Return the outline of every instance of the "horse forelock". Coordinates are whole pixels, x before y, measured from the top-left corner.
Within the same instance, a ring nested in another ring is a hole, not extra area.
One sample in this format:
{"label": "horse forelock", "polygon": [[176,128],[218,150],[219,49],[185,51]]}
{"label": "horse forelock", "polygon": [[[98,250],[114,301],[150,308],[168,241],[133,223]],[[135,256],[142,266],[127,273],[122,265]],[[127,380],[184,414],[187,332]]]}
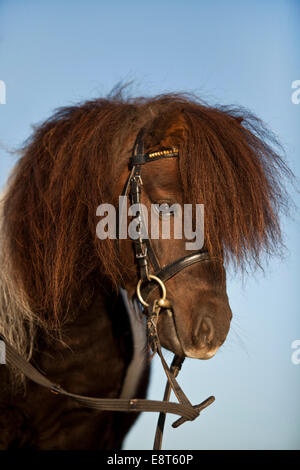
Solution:
{"label": "horse forelock", "polygon": [[223,256],[226,261],[242,271],[263,266],[263,256],[268,255],[281,254],[284,246],[280,223],[281,212],[288,214],[290,201],[287,188],[294,176],[284,161],[284,151],[273,133],[267,129],[261,121],[247,110],[227,107],[201,108],[195,107],[184,111],[187,127],[186,138],[181,148],[180,168],[185,198],[192,204],[203,203],[205,211],[205,242],[211,255]]}

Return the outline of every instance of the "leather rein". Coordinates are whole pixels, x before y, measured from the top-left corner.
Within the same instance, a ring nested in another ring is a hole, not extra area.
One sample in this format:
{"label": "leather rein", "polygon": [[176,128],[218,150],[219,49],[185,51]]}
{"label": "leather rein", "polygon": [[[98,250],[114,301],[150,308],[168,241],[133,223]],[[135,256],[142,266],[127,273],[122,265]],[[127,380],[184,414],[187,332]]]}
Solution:
{"label": "leather rein", "polygon": [[[158,420],[153,449],[157,450],[161,449],[162,439],[166,413],[174,414],[181,416],[171,426],[175,428],[187,421],[191,421],[197,418],[202,410],[214,402],[215,398],[212,395],[198,405],[192,405],[177,382],[176,378],[181,368],[184,358],[175,355],[169,368],[162,353],[158,332],[158,320],[162,309],[167,311],[169,315],[173,315],[172,305],[166,297],[166,290],[165,283],[179,272],[193,264],[213,260],[207,252],[197,251],[181,258],[162,268],[153,248],[149,237],[142,238],[143,215],[141,210],[139,214],[139,223],[140,237],[133,241],[135,256],[139,270],[139,280],[137,286],[137,296],[142,310],[147,317],[147,331],[148,341],[153,353],[158,353],[167,379],[163,401],[142,399],[110,398],[97,398],[70,393],[50,380],[27,361],[0,334],[0,338],[5,344],[7,364],[12,366],[19,370],[30,380],[48,389],[55,394],[66,396],[86,407],[101,411],[136,412],[160,412]],[[142,129],[137,136],[130,162],[131,170],[122,195],[129,195],[131,204],[139,204],[141,200],[142,186],[141,170],[143,165],[155,160],[166,158],[179,158],[179,150],[175,148],[145,154],[143,140],[144,129]],[[146,300],[158,286],[161,291],[161,296],[148,304]],[[179,403],[169,401],[171,391],[172,389]],[[150,264],[151,264],[154,272],[150,274]]]}

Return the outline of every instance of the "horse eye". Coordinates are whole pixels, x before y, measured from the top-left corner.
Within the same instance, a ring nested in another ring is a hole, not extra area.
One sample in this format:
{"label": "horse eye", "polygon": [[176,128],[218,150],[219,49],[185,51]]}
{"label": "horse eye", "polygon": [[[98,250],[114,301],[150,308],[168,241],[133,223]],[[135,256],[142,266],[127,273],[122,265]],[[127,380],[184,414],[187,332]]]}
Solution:
{"label": "horse eye", "polygon": [[158,214],[162,216],[170,216],[175,214],[174,208],[170,207],[171,206],[167,203],[162,203],[160,204],[155,204],[155,209]]}

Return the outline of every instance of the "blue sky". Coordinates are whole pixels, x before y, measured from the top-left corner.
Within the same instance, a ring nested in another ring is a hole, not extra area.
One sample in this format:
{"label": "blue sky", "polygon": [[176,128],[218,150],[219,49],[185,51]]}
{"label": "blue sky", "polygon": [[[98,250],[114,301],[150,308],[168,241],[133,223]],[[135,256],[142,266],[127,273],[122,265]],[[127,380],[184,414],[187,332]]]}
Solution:
{"label": "blue sky", "polygon": [[[44,120],[58,107],[106,94],[120,80],[134,80],[133,94],[150,95],[168,91],[193,91],[212,103],[243,105],[258,115],[271,127],[285,147],[288,160],[294,172],[300,176],[300,105],[291,103],[292,82],[300,79],[300,2],[285,0],[215,0],[105,1],[2,1],[0,5],[0,79],[6,83],[6,105],[0,105],[0,183],[2,188],[17,156],[13,153],[31,133],[32,126]],[[294,212],[294,219],[282,219],[287,249],[285,259],[272,259],[263,272],[243,279],[230,272],[228,278],[228,292],[234,316],[231,331],[225,344],[211,361],[186,360],[179,380],[192,402],[197,403],[213,393],[217,401],[196,420],[175,430],[169,426],[173,419],[168,417],[164,449],[300,449],[300,365],[293,364],[291,343],[300,337],[299,276],[299,214]],[[156,415],[144,414],[127,436],[125,449],[151,448],[156,420]],[[159,363],[154,360],[149,397],[158,399],[162,398],[164,379]],[[299,194],[293,191],[294,202],[299,206]]]}

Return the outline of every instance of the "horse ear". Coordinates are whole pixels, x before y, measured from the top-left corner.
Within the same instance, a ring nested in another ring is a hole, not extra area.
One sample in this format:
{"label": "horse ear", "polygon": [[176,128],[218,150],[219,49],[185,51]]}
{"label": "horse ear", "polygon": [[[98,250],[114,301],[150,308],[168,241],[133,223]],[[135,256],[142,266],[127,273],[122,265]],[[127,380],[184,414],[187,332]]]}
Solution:
{"label": "horse ear", "polygon": [[241,124],[244,119],[243,117],[239,116],[234,118],[236,119],[235,120],[240,124]]}

